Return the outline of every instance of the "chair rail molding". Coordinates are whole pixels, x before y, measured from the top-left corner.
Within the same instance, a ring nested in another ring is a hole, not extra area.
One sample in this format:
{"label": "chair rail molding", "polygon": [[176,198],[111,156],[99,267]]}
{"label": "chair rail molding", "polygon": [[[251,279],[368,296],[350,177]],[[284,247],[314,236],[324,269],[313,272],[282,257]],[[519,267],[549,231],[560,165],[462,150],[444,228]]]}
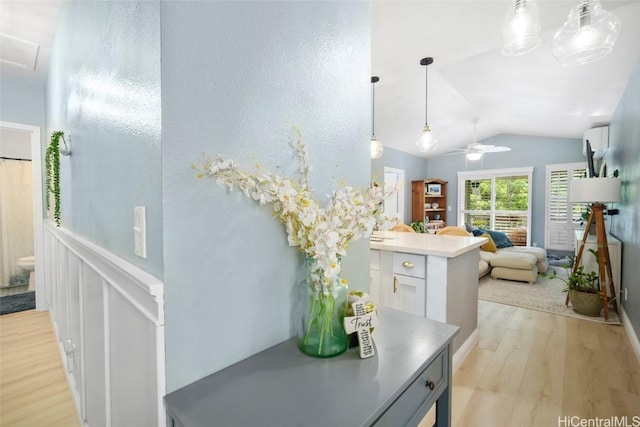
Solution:
{"label": "chair rail molding", "polygon": [[164,285],[161,280],[106,250],[64,228],[58,228],[52,221],[45,221],[45,268],[48,302],[68,380],[73,393],[79,416],[84,425],[153,425],[164,426],[166,422],[162,400],[165,393],[164,326]]}

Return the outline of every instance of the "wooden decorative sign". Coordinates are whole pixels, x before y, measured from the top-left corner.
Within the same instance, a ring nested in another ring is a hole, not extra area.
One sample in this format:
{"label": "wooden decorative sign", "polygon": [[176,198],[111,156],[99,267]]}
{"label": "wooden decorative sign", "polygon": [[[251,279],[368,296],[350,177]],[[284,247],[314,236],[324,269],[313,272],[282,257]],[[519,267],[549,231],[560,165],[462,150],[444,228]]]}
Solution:
{"label": "wooden decorative sign", "polygon": [[377,326],[377,317],[376,312],[366,313],[365,302],[359,301],[352,304],[354,316],[344,318],[344,324],[347,334],[357,332],[358,340],[360,348],[360,358],[367,358],[375,355],[372,339],[370,333],[370,329]]}

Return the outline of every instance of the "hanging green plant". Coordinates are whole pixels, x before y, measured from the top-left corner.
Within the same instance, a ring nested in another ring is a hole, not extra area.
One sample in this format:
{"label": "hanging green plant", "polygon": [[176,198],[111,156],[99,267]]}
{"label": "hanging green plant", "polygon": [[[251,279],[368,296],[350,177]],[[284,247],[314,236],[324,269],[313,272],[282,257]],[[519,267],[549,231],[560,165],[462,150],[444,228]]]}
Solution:
{"label": "hanging green plant", "polygon": [[49,211],[50,207],[50,192],[53,196],[54,210],[54,218],[57,226],[60,227],[60,156],[59,145],[60,139],[64,137],[64,132],[60,131],[54,131],[51,135],[50,143],[46,150],[45,159],[45,199],[46,211]]}

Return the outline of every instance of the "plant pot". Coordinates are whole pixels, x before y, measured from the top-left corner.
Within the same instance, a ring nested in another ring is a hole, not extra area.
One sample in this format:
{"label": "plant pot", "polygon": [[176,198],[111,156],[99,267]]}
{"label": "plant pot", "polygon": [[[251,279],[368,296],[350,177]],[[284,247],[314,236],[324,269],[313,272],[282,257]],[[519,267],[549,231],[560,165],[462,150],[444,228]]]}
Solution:
{"label": "plant pot", "polygon": [[602,309],[602,300],[600,294],[588,293],[571,289],[569,292],[569,298],[574,311],[579,314],[594,317],[599,317]]}

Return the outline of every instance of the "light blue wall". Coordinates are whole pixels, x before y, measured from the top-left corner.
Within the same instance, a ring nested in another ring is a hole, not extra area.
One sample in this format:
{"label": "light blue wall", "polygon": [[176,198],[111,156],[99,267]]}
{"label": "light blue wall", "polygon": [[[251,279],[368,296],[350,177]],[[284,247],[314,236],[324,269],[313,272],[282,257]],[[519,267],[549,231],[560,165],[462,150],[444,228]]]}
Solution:
{"label": "light blue wall", "polygon": [[[158,1],[144,2],[70,2],[61,14],[51,59],[47,91],[47,137],[54,130],[61,130],[71,137],[73,156],[62,158],[62,225],[159,277],[162,276],[161,133],[160,94],[160,5]],[[134,256],[133,211],[134,206],[145,206],[147,226],[147,259]]]}
{"label": "light blue wall", "polygon": [[372,179],[382,183],[384,182],[384,167],[388,167],[405,170],[405,181],[403,189],[404,193],[405,210],[404,215],[404,223],[409,225],[412,221],[412,191],[411,182],[414,180],[422,180],[432,177],[427,175],[427,159],[422,157],[414,156],[385,146],[383,156],[379,159],[371,159],[371,171]]}
{"label": "light blue wall", "polygon": [[498,135],[481,141],[488,144],[511,147],[512,151],[485,155],[481,161],[475,162],[467,162],[464,155],[444,156],[428,159],[428,173],[430,177],[437,177],[448,181],[448,192],[447,203],[451,210],[447,215],[448,225],[457,225],[457,171],[501,169],[533,166],[532,211],[532,222],[531,226],[532,234],[531,242],[544,247],[545,223],[545,169],[547,164],[553,164],[585,161],[582,151],[582,143],[580,139],[573,139],[512,135]]}
{"label": "light blue wall", "polygon": [[640,195],[640,60],[633,72],[623,95],[610,122],[609,133],[610,147],[605,157],[609,177],[617,168],[622,182],[621,203],[616,206],[620,211],[619,215],[610,217],[611,227],[611,233],[622,242],[622,267],[621,290],[627,288],[627,301],[622,296],[621,301],[636,333],[640,335],[640,262]]}
{"label": "light blue wall", "polygon": [[[163,180],[165,297],[167,392],[174,390],[295,335],[292,322],[296,283],[303,278],[302,256],[287,244],[286,233],[267,207],[261,207],[236,192],[229,194],[210,179],[198,180],[190,165],[201,158],[202,152],[227,156],[249,169],[256,161],[270,170],[281,164],[281,173],[293,176],[297,165],[289,145],[294,124],[302,130],[312,166],[311,183],[319,200],[331,192],[336,180],[363,187],[370,181],[370,162],[368,156],[370,121],[370,6],[363,2],[162,2],[162,64]],[[344,262],[351,289],[368,289],[368,241],[353,244]]]}
{"label": "light blue wall", "polygon": [[26,80],[2,78],[0,81],[0,120],[5,121],[41,127],[41,133],[44,133],[45,117],[45,89],[43,85]]}

